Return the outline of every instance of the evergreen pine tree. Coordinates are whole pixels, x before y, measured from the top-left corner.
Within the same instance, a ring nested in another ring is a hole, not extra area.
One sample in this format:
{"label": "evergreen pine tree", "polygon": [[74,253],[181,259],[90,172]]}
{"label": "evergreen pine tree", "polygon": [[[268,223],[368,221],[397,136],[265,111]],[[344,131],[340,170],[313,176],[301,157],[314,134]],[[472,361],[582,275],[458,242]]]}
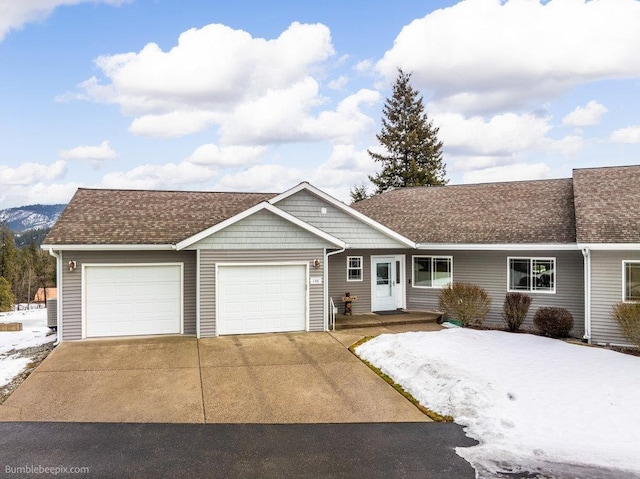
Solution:
{"label": "evergreen pine tree", "polygon": [[369,150],[369,155],[377,162],[382,163],[382,171],[369,178],[376,187],[378,193],[399,187],[445,185],[447,181],[445,177],[446,171],[442,156],[443,143],[437,137],[439,129],[433,126],[433,122],[429,121],[423,103],[423,99],[410,83],[411,74],[404,73],[400,68],[399,73],[393,88],[392,96],[386,100],[383,112],[381,132],[375,136],[385,149],[387,154],[375,153]]}

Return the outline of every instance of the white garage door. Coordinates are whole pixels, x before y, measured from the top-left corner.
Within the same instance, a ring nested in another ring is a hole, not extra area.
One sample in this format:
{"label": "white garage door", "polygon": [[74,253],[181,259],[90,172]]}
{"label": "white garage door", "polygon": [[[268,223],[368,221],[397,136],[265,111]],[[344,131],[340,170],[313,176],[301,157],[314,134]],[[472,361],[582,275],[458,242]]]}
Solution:
{"label": "white garage door", "polygon": [[306,329],[306,265],[258,265],[242,266],[220,265],[218,269],[218,334],[226,334],[301,331]]}
{"label": "white garage door", "polygon": [[181,265],[121,265],[97,266],[86,266],[84,270],[86,337],[124,336],[129,335],[174,334],[181,332],[182,310],[181,292],[182,288],[182,274]]}

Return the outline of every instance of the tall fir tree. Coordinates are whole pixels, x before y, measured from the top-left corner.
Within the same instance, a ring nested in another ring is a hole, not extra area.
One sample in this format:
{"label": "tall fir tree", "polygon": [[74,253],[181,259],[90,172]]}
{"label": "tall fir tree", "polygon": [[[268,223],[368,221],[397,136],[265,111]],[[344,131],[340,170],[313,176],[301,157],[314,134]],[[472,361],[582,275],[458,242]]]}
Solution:
{"label": "tall fir tree", "polygon": [[400,187],[443,185],[447,183],[446,176],[446,169],[442,156],[443,143],[438,140],[438,129],[428,118],[423,103],[423,99],[410,83],[411,74],[399,69],[391,98],[387,98],[384,106],[381,131],[376,137],[385,150],[386,154],[376,153],[368,150],[369,155],[377,162],[382,163],[382,170],[373,176],[369,176],[370,181],[376,186],[377,193]]}
{"label": "tall fir tree", "polygon": [[0,277],[4,277],[11,285],[15,281],[15,277],[17,272],[17,267],[16,263],[17,259],[17,249],[15,245],[14,237],[12,232],[5,224],[0,224]]}

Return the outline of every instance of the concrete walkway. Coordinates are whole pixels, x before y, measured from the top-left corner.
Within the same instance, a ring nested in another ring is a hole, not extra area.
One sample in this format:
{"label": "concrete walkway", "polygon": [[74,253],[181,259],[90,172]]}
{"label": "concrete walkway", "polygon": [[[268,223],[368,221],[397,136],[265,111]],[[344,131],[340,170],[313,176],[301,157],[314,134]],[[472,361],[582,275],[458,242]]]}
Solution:
{"label": "concrete walkway", "polygon": [[231,336],[198,340],[192,337],[172,336],[135,339],[96,340],[64,343],[57,347],[26,381],[0,407],[0,421],[141,422],[208,423],[312,423],[379,422],[425,422],[427,418],[344,347],[367,335],[440,326],[428,324],[398,326],[383,328],[352,329],[333,333],[298,333]]}

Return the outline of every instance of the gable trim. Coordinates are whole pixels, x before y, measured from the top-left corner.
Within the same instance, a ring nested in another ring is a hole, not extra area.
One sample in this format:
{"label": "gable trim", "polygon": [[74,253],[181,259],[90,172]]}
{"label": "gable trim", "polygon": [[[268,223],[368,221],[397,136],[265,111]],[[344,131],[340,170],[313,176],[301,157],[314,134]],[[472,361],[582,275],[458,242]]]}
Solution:
{"label": "gable trim", "polygon": [[364,223],[374,229],[408,247],[415,248],[417,244],[409,239],[348,206],[324,192],[315,187],[307,182],[303,182],[298,185],[268,200],[268,203],[273,205],[303,190],[307,190],[338,209],[346,213]]}
{"label": "gable trim", "polygon": [[311,233],[338,247],[343,248],[347,246],[344,242],[325,232],[274,206],[268,202],[264,201],[234,216],[200,232],[176,244],[175,248],[179,251],[192,245],[222,230],[227,227],[236,223],[262,210],[266,210]]}

